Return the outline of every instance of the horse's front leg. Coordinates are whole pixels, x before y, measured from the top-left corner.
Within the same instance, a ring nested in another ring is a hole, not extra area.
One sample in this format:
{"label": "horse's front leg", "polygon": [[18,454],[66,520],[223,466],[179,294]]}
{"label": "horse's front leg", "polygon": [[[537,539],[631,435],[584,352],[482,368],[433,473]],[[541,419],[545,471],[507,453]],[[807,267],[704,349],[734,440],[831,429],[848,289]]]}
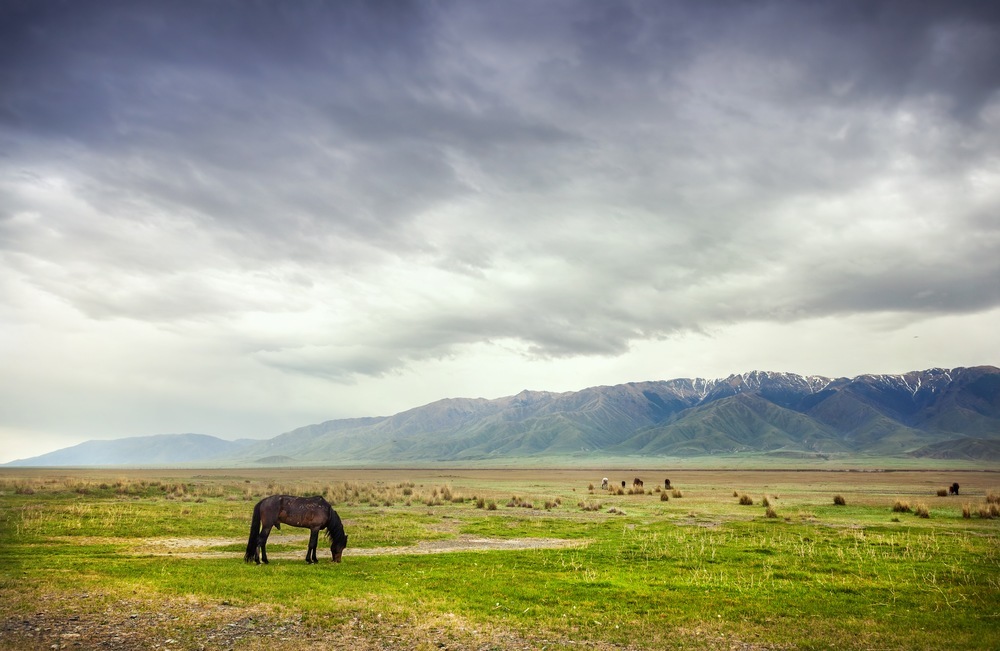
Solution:
{"label": "horse's front leg", "polygon": [[306,562],[310,564],[318,562],[316,555],[316,550],[318,543],[318,530],[311,530],[308,549],[307,548]]}

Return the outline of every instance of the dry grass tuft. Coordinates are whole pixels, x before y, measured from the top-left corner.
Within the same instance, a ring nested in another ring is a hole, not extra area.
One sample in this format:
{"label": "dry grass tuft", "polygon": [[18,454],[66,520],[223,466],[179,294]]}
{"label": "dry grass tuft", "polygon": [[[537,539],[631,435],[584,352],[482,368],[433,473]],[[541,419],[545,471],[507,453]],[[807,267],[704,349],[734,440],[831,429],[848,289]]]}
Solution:
{"label": "dry grass tuft", "polygon": [[838,495],[834,496],[833,500],[835,505],[843,506],[846,505],[846,501],[844,497],[843,496],[838,494]]}
{"label": "dry grass tuft", "polygon": [[914,509],[914,514],[922,518],[930,518],[930,513],[929,509],[926,504],[921,503],[917,503]]}
{"label": "dry grass tuft", "polygon": [[908,502],[896,500],[892,508],[892,512],[907,513],[912,512],[912,510]]}
{"label": "dry grass tuft", "polygon": [[753,505],[753,499],[749,496],[745,494],[739,495],[739,505]]}
{"label": "dry grass tuft", "polygon": [[993,503],[987,503],[979,507],[978,512],[981,519],[993,519],[1000,516],[1000,505]]}

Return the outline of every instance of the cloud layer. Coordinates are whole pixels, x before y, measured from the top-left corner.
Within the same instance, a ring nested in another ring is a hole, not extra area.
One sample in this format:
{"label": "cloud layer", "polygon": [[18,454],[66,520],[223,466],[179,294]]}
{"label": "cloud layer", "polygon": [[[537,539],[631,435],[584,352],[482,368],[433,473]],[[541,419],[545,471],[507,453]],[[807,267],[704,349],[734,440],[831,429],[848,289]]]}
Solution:
{"label": "cloud layer", "polygon": [[[1,385],[6,397],[34,382],[65,385],[85,405],[84,380],[65,379],[54,350],[72,349],[85,363],[135,378],[165,374],[137,397],[183,412],[198,406],[162,397],[183,381],[170,361],[184,359],[195,384],[239,371],[242,382],[302,388],[289,378],[315,378],[319,387],[405,377],[491,345],[520,360],[550,361],[626,357],[642,344],[757,323],[779,326],[833,319],[879,319],[888,328],[961,314],[994,319],[1000,300],[1000,15],[992,3],[802,2],[202,3],[138,2],[63,3],[45,0],[3,3],[0,13],[0,325],[18,365]],[[29,415],[8,408],[7,426],[31,428]],[[296,413],[318,414],[315,387]]]}

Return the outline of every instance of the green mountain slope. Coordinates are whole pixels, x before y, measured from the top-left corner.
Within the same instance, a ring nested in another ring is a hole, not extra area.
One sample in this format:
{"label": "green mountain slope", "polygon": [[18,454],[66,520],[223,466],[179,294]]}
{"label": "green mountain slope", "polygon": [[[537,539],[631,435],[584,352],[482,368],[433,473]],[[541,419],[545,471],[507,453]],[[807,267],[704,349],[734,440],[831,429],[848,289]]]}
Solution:
{"label": "green mountain slope", "polygon": [[564,393],[529,391],[497,399],[448,398],[386,417],[334,420],[299,428],[265,441],[232,443],[218,440],[141,438],[89,443],[19,463],[23,465],[73,465],[130,463],[171,464],[196,462],[216,465],[279,464],[335,465],[429,463],[517,459],[684,456],[767,453],[796,459],[821,455],[943,458],[991,460],[1000,439],[1000,368],[985,366],[910,372],[902,375],[868,375],[839,379],[758,371],[717,380],[680,379],[595,387]]}

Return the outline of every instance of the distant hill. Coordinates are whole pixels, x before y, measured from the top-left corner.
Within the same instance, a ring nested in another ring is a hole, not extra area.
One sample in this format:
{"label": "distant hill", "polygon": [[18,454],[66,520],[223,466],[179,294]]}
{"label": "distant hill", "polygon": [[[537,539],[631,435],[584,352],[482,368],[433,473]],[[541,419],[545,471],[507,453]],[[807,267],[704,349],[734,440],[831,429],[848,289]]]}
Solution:
{"label": "distant hill", "polygon": [[[452,462],[486,463],[521,458],[598,460],[604,457],[698,457],[722,454],[763,454],[786,459],[874,456],[887,457],[1000,461],[1000,368],[983,366],[971,368],[933,369],[897,375],[863,375],[851,379],[756,371],[715,380],[679,379],[596,387],[565,393],[526,391],[496,400],[449,398],[387,417],[333,420],[300,428],[267,440],[238,442],[211,455],[205,450],[178,460],[148,457],[135,461],[142,439],[92,442],[16,463],[23,465],[100,465],[210,462],[216,465],[359,465]],[[94,449],[81,447],[102,443],[102,461]]]}
{"label": "distant hill", "polygon": [[151,466],[198,464],[210,459],[235,455],[255,441],[245,440],[229,441],[206,435],[189,433],[185,434],[168,434],[110,440],[94,440],[31,458],[15,461],[5,465],[14,466]]}

